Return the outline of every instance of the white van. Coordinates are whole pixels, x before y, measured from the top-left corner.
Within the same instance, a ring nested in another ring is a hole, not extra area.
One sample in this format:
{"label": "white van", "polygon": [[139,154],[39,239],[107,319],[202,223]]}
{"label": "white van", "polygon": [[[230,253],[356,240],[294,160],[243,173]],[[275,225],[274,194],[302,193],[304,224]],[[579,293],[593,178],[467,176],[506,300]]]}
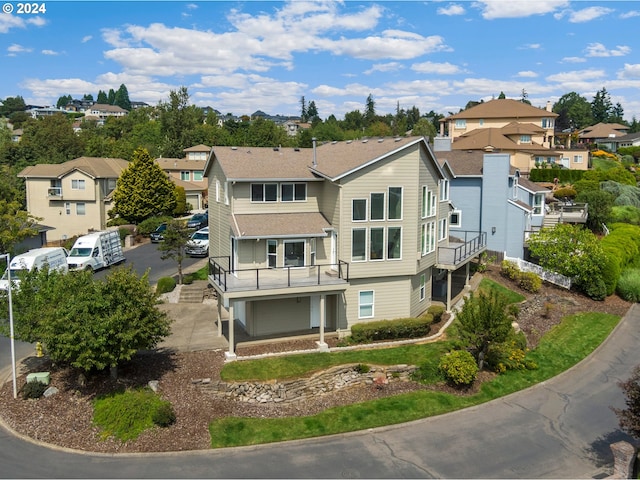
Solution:
{"label": "white van", "polygon": [[[68,272],[67,258],[69,254],[65,248],[61,247],[41,247],[13,257],[10,262],[10,274],[12,282],[18,285],[21,277],[25,272],[39,269],[46,264],[48,265],[50,270],[57,270],[64,273]],[[8,284],[9,272],[5,271],[0,281],[0,290],[8,290]]]}
{"label": "white van", "polygon": [[123,250],[118,230],[108,230],[104,231],[95,232],[79,237],[74,244],[67,259],[68,267],[70,271],[84,270],[96,271],[125,261]]}

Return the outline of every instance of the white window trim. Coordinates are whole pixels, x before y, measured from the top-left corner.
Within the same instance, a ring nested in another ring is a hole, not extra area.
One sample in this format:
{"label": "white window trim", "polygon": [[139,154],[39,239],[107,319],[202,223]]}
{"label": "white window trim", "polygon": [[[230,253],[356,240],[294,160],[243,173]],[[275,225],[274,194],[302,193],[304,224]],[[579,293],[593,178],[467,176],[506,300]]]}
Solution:
{"label": "white window trim", "polygon": [[421,302],[425,300],[426,298],[426,276],[424,273],[420,275],[419,292],[419,301]]}
{"label": "white window trim", "polygon": [[[303,182],[284,182],[279,185],[278,189],[280,197],[280,201],[284,203],[291,203],[296,202],[300,203],[302,202],[306,202],[308,197],[307,190],[307,184]],[[282,188],[286,185],[292,185],[292,200],[284,200],[282,196]],[[304,191],[305,195],[303,200],[298,200],[294,197],[296,197],[296,185],[304,185]]]}
{"label": "white window trim", "polygon": [[[387,210],[385,213],[387,220],[392,221],[403,221],[404,201],[404,188],[401,186],[389,186],[387,189],[387,195],[386,204]],[[400,201],[401,209],[399,218],[389,218],[390,200],[391,196],[389,191],[393,188],[396,189],[400,189]]]}
{"label": "white window trim", "polygon": [[371,209],[369,212],[369,217],[371,222],[384,222],[386,218],[387,208],[388,208],[387,203],[387,196],[385,192],[371,192],[369,197],[370,199],[369,206],[370,210],[373,204],[371,197],[374,194],[383,196],[382,205],[382,214],[383,214],[381,219],[373,219],[372,215],[371,214]]}
{"label": "white window trim", "polygon": [[[366,262],[368,257],[367,251],[368,243],[368,228],[352,228],[351,233],[351,263],[359,263]],[[353,259],[354,246],[353,237],[355,231],[359,231],[361,230],[365,232],[364,243],[364,258],[360,260],[361,259]]]}
{"label": "white window trim", "polygon": [[440,218],[438,222],[438,241],[442,241],[448,238],[448,230],[447,226],[448,222],[446,218]]}
{"label": "white window trim", "polygon": [[[403,230],[401,226],[397,226],[391,225],[386,228],[385,236],[386,238],[385,246],[386,246],[385,252],[384,252],[386,256],[388,261],[401,261],[403,252],[402,249],[402,240]],[[400,248],[399,257],[395,258],[389,258],[389,229],[393,229],[396,228],[400,230]]]}
{"label": "white window trim", "polygon": [[84,179],[72,179],[71,182],[71,189],[74,190],[85,190],[86,188],[86,183]]}
{"label": "white window trim", "polygon": [[[251,203],[276,203],[279,199],[279,192],[280,188],[278,183],[274,182],[256,182],[254,183],[250,183],[250,189],[249,194]],[[276,185],[276,200],[266,200],[266,185]],[[263,200],[253,200],[253,185],[262,185]]]}
{"label": "white window trim", "polygon": [[[386,238],[385,231],[386,229],[381,226],[379,227],[371,227],[368,235],[369,239],[367,254],[368,260],[372,262],[378,262],[386,260],[386,255],[385,248],[386,244],[385,240]],[[371,255],[371,242],[372,234],[371,230],[375,230],[382,230],[382,254],[381,258],[374,259],[370,257]]]}
{"label": "white window trim", "polygon": [[[358,318],[375,318],[375,290],[363,290],[358,292]],[[364,293],[369,293],[370,291],[372,299],[370,304],[363,304],[361,294]],[[363,306],[368,306],[371,305],[371,315],[363,316],[361,312]]]}
{"label": "white window trim", "polygon": [[[351,208],[352,209],[351,216],[351,221],[355,223],[359,223],[366,222],[368,219],[369,212],[368,209],[369,204],[368,203],[368,199],[366,198],[354,198],[352,199]],[[365,209],[364,214],[365,212],[365,218],[362,220],[355,220],[354,217],[354,213],[355,211],[354,206],[354,202],[356,201],[364,201],[365,203]]]}
{"label": "white window trim", "polygon": [[[437,222],[433,221],[422,223],[421,234],[421,250],[422,256],[427,255],[435,251],[436,241],[435,242],[436,232],[436,223]],[[431,237],[427,234],[431,233]]]}
{"label": "white window trim", "polygon": [[449,199],[449,181],[446,179],[442,179],[440,182],[440,201],[448,201]]}
{"label": "white window trim", "polygon": [[[267,266],[267,268],[277,268],[277,255],[278,241],[274,239],[267,239],[266,244]],[[271,245],[275,245],[275,253],[271,254],[269,251],[269,246]],[[271,266],[269,261],[270,257],[276,258],[275,259],[274,265],[273,267]]]}
{"label": "white window trim", "polygon": [[583,155],[574,155],[573,158],[573,163],[583,163]]}
{"label": "white window trim", "polygon": [[187,170],[188,171],[181,171],[180,174],[180,179],[183,181],[191,181],[191,172]]}
{"label": "white window trim", "polygon": [[[78,202],[77,204],[76,202],[76,215],[79,216],[86,216],[87,213],[86,208],[86,203],[82,202]],[[79,212],[79,208],[82,204],[83,211],[84,209],[83,213],[81,213]]]}
{"label": "white window trim", "polygon": [[[283,261],[283,267],[288,268],[292,268],[296,269],[299,268],[303,268],[307,265],[306,261],[307,255],[307,243],[305,239],[292,239],[290,240],[285,240],[281,243],[283,243],[283,250],[284,254]],[[286,245],[289,243],[302,243],[304,248],[303,253],[303,259],[302,257],[303,262],[302,266],[290,266],[286,265]]]}
{"label": "white window trim", "polygon": [[450,221],[452,220],[449,220],[449,227],[452,228],[461,228],[462,226],[462,211],[457,209],[454,209],[450,214],[450,219],[452,215],[457,215],[458,217],[458,222],[455,224]]}

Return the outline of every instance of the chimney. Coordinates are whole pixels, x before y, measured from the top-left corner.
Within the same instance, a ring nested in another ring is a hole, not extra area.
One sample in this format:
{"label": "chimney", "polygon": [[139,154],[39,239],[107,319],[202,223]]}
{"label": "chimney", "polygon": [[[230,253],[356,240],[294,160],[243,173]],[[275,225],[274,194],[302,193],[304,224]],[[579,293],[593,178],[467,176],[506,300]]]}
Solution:
{"label": "chimney", "polygon": [[546,111],[551,112],[552,112],[552,105],[550,101],[547,101],[546,107]]}
{"label": "chimney", "polygon": [[313,156],[312,165],[314,168],[317,167],[316,145],[316,137],[314,137],[312,138],[313,148]]}

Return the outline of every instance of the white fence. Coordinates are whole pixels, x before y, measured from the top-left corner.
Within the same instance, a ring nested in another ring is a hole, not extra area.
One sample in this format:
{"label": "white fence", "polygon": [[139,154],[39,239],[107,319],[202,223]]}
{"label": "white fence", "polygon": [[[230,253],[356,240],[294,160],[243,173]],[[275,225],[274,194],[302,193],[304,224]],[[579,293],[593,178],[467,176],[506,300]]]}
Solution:
{"label": "white fence", "polygon": [[543,280],[567,289],[570,289],[572,282],[571,278],[562,275],[554,272],[547,271],[540,266],[526,261],[519,258],[513,258],[505,256],[504,259],[517,265],[518,269],[525,272],[532,272],[539,276]]}

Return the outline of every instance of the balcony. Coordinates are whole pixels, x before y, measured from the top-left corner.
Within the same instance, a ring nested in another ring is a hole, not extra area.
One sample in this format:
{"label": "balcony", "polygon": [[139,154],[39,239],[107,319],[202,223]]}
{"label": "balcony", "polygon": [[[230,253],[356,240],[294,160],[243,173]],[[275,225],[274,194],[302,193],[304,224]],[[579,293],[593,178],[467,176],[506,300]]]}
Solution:
{"label": "balcony", "polygon": [[548,204],[545,212],[544,225],[542,226],[552,226],[561,223],[586,223],[588,216],[588,203],[558,202]]}
{"label": "balcony", "polygon": [[487,237],[486,232],[470,231],[456,231],[455,236],[450,233],[446,246],[438,246],[438,254],[437,267],[450,270],[457,268],[486,250],[487,244]]}
{"label": "balcony", "polygon": [[277,289],[284,289],[310,287],[337,287],[343,290],[347,286],[349,279],[349,264],[343,261],[333,264],[329,263],[312,265],[292,266],[273,268],[229,269],[230,259],[227,255],[223,257],[213,257],[209,259],[209,278],[220,291],[227,292],[267,291]]}
{"label": "balcony", "polygon": [[62,196],[62,187],[49,187],[47,193],[48,197],[57,197],[61,198]]}

